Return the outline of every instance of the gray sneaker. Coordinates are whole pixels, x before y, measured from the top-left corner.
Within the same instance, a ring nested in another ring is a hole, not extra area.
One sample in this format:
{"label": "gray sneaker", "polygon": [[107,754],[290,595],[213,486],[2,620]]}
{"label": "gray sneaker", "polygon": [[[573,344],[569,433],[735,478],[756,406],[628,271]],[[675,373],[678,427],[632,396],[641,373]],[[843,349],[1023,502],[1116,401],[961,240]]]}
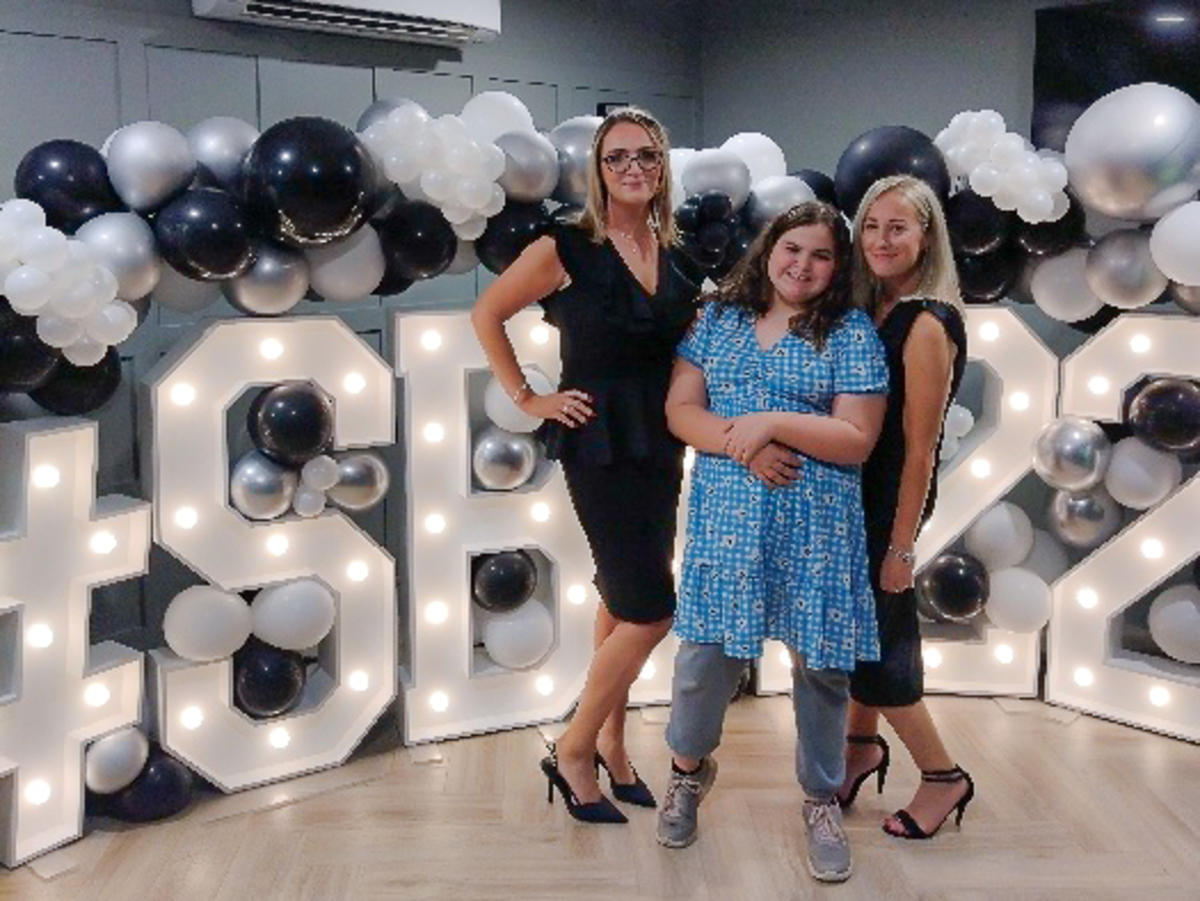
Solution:
{"label": "gray sneaker", "polygon": [[824,882],[843,882],[851,876],[851,853],[847,837],[843,828],[841,810],[834,797],[825,802],[806,800],[803,807],[803,814],[807,830],[808,870],[816,880]]}
{"label": "gray sneaker", "polygon": [[657,831],[657,840],[661,845],[672,848],[683,848],[695,841],[697,833],[697,812],[699,804],[714,782],[717,771],[717,762],[710,757],[705,757],[696,773],[684,775],[672,770],[658,818]]}

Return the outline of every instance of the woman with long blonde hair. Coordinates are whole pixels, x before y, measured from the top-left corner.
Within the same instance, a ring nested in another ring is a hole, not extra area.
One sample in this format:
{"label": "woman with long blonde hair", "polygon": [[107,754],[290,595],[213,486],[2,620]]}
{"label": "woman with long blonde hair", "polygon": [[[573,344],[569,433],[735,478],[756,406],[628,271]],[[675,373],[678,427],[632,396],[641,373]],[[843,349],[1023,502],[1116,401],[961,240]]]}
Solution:
{"label": "woman with long blonde hair", "polygon": [[[549,457],[561,461],[572,501],[591,548],[601,601],[595,625],[595,654],[571,725],[541,762],[551,797],[557,787],[572,817],[589,822],[626,822],[626,818],[599,789],[598,768],[605,768],[615,798],[649,808],[657,801],[629,763],[623,736],[629,688],[652,650],[670,629],[676,599],[672,574],[676,516],[682,473],[682,445],[668,432],[664,407],[675,347],[694,318],[697,289],[674,264],[668,144],[664,129],[651,115],[634,107],[610,112],[596,131],[590,158],[588,202],[577,223],[557,227],[534,243],[480,296],[471,318],[495,376],[522,411],[545,420],[541,432]],[[526,383],[503,323],[523,308],[540,300],[548,321],[559,329],[563,372],[558,392],[538,396]]]}
{"label": "woman with long blonde hair", "polygon": [[881,436],[863,469],[863,499],[880,638],[880,661],[859,663],[851,679],[851,702],[847,720],[846,776],[838,799],[844,808],[852,804],[863,782],[875,772],[880,792],[890,763],[890,748],[877,731],[880,713],[888,720],[921,771],[921,784],[913,800],[883,823],[888,834],[917,839],[931,837],[954,811],[959,822],[975,791],[971,777],[949,756],[923,700],[923,665],[914,585],[915,543],[918,528],[931,513],[936,497],[936,468],[945,411],[960,382],[966,362],[966,338],[962,305],[944,214],[936,195],[924,181],[903,174],[878,180],[861,200],[854,223],[855,252],[852,279],[856,303],[871,315],[887,350],[891,384]]}

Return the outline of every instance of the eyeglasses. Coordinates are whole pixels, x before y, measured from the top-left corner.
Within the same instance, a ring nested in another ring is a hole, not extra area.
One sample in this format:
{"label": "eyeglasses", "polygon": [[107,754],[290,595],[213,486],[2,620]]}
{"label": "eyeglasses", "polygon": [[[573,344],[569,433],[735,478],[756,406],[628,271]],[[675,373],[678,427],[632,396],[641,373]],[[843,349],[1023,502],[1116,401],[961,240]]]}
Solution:
{"label": "eyeglasses", "polygon": [[636,162],[643,172],[654,171],[661,167],[663,158],[661,150],[646,147],[632,152],[622,149],[614,151],[602,157],[602,162],[612,171],[617,174],[622,174],[627,171],[632,163]]}

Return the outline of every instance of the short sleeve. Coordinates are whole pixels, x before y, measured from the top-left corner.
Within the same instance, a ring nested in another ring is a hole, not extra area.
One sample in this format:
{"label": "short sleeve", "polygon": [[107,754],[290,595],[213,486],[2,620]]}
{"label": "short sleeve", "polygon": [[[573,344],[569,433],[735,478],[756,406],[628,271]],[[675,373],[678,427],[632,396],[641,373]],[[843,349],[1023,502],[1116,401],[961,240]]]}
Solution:
{"label": "short sleeve", "polygon": [[833,357],[834,382],[832,394],[887,394],[889,385],[888,368],[885,348],[868,316],[860,310],[852,310],[846,313],[830,335],[830,344]]}
{"label": "short sleeve", "polygon": [[675,354],[698,368],[703,369],[715,313],[715,303],[710,301],[702,306],[693,323],[677,346]]}

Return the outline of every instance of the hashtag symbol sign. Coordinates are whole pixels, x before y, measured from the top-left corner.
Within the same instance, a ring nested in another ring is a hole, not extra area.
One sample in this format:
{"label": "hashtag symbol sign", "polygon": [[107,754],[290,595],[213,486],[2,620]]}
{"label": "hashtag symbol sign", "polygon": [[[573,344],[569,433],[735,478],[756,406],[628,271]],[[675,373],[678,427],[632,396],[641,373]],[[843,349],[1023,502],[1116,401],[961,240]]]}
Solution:
{"label": "hashtag symbol sign", "polygon": [[94,587],[145,573],[150,543],[150,507],[143,502],[117,495],[95,499],[97,425],[81,419],[47,419],[0,425],[0,864],[10,867],[78,837],[82,831],[84,750],[88,741],[139,721],[142,693],[142,654],[114,642],[89,644],[90,591]]}

